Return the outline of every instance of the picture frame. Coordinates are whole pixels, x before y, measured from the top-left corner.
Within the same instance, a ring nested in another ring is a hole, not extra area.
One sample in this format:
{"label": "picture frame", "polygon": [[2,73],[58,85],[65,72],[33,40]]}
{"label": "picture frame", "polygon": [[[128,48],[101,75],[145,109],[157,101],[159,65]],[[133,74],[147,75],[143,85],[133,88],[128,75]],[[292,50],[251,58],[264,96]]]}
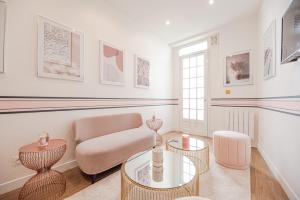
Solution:
{"label": "picture frame", "polygon": [[8,4],[4,1],[0,0],[0,73],[5,73],[4,60],[5,42],[6,23],[7,5]]}
{"label": "picture frame", "polygon": [[83,33],[49,19],[42,16],[38,16],[38,77],[58,79],[76,81],[84,81],[84,38]]}
{"label": "picture frame", "polygon": [[99,48],[100,70],[100,83],[108,85],[123,86],[125,85],[125,75],[126,71],[125,58],[125,51],[124,49],[111,44],[104,41],[100,41],[99,43],[100,49]]}
{"label": "picture frame", "polygon": [[252,78],[253,73],[251,55],[251,50],[245,50],[247,51],[242,51],[233,53],[227,56],[225,56],[224,63],[224,68],[223,72],[224,78],[224,85],[225,87],[232,86],[238,86],[249,85],[253,84],[253,76]]}
{"label": "picture frame", "polygon": [[150,89],[150,80],[151,64],[149,60],[148,59],[138,55],[135,55],[134,58],[134,84],[136,88]]}
{"label": "picture frame", "polygon": [[273,20],[267,29],[264,34],[264,76],[264,80],[267,80],[272,78],[276,76],[276,20]]}

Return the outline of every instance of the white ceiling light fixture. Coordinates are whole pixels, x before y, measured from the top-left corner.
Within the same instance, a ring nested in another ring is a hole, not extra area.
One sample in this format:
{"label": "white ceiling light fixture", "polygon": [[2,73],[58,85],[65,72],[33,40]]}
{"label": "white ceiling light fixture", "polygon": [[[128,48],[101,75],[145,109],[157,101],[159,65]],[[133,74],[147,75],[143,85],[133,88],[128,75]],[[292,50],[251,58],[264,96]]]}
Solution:
{"label": "white ceiling light fixture", "polygon": [[214,0],[209,0],[209,4],[212,5],[214,4]]}
{"label": "white ceiling light fixture", "polygon": [[166,20],[165,24],[166,26],[170,26],[171,22],[168,20]]}

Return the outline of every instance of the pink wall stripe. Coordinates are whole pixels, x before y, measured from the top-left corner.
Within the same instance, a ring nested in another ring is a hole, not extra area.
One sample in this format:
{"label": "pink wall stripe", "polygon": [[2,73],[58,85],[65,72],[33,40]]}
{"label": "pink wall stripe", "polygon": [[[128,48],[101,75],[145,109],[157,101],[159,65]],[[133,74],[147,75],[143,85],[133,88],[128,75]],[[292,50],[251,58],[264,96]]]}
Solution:
{"label": "pink wall stripe", "polygon": [[90,108],[88,109],[97,108],[106,108],[119,107],[142,106],[149,106],[172,105],[178,105],[178,99],[95,99],[55,99],[23,98],[0,98],[0,112],[12,112],[30,110],[44,110],[67,109],[79,109]]}
{"label": "pink wall stripe", "polygon": [[241,107],[256,107],[261,108],[274,109],[282,111],[287,111],[293,113],[300,114],[300,98],[295,98],[291,99],[275,99],[271,100],[267,99],[250,99],[252,100],[246,99],[240,99],[236,100],[232,99],[225,100],[227,99],[216,100],[212,100],[211,102],[211,106],[231,106],[236,107],[234,106]]}

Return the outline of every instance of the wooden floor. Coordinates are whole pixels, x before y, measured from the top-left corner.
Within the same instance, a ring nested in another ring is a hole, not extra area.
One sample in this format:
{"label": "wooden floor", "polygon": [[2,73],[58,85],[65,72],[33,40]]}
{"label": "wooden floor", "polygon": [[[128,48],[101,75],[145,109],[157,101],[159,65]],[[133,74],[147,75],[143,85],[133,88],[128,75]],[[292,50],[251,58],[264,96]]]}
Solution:
{"label": "wooden floor", "polygon": [[[250,171],[251,175],[251,200],[288,200],[287,196],[283,190],[280,185],[276,180],[265,162],[260,154],[256,148],[252,148],[252,152],[251,169]],[[89,178],[83,175],[77,167],[64,172],[67,182],[67,189],[63,197],[64,198],[70,196],[75,193],[91,185]],[[0,200],[14,200],[18,199],[18,194],[20,189],[15,190],[0,196]],[[100,174],[98,178],[101,179],[116,171],[121,167],[118,166],[113,169],[103,174]],[[171,135],[173,134],[169,134],[164,136],[164,143]]]}

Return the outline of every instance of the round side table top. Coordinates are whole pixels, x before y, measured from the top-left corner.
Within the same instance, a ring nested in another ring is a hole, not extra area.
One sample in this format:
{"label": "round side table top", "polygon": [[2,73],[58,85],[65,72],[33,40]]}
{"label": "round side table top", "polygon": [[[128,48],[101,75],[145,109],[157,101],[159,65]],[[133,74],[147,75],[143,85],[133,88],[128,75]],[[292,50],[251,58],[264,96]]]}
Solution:
{"label": "round side table top", "polygon": [[[153,165],[153,159],[152,150],[140,153],[139,153],[129,158],[123,165],[122,169],[130,179],[139,185],[141,185],[149,189],[170,189],[184,186],[184,185],[193,181],[197,177],[197,173],[196,168],[193,162],[187,157],[171,152],[167,151],[163,151],[163,159],[162,166],[161,170]],[[160,181],[155,178],[161,176]],[[179,179],[178,175],[184,176]],[[188,166],[186,167],[178,167],[180,166]]]}
{"label": "round side table top", "polygon": [[171,146],[172,147],[180,150],[189,151],[200,151],[206,148],[208,148],[208,144],[205,142],[199,139],[197,139],[193,137],[189,137],[188,143],[186,144],[184,144],[182,139],[181,137],[178,137],[171,139],[167,141],[167,145]]}
{"label": "round side table top", "polygon": [[56,149],[62,146],[66,145],[66,140],[62,139],[50,139],[47,146],[43,147],[39,146],[38,142],[37,142],[23,146],[19,149],[19,152],[26,153],[36,153],[40,152],[49,151]]}

